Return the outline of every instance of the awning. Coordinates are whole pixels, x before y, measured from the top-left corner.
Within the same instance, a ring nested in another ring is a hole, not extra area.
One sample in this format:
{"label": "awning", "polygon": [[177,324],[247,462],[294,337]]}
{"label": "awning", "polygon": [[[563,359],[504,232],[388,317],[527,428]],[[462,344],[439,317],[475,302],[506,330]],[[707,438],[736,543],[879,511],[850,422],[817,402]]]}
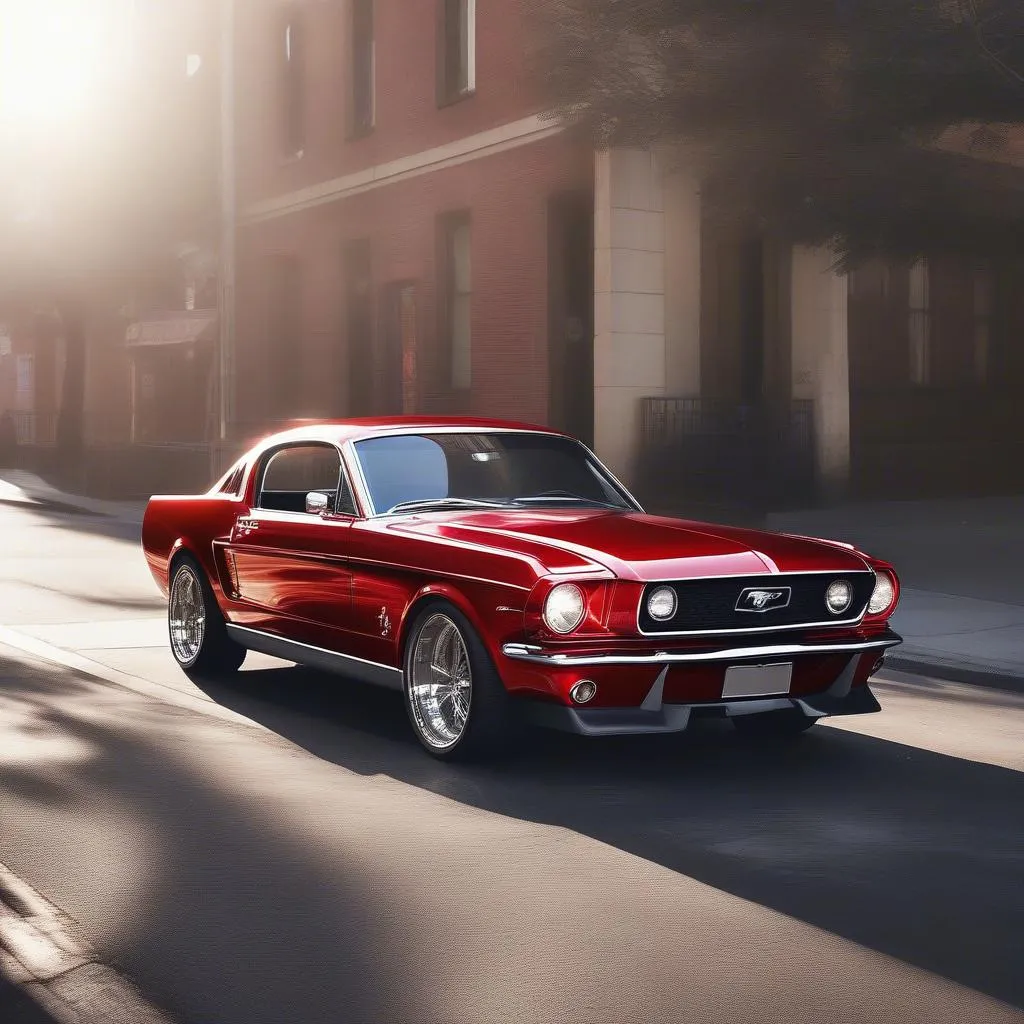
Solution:
{"label": "awning", "polygon": [[126,345],[131,347],[176,345],[216,339],[217,314],[215,310],[197,311],[180,311],[150,314],[129,326],[126,333]]}

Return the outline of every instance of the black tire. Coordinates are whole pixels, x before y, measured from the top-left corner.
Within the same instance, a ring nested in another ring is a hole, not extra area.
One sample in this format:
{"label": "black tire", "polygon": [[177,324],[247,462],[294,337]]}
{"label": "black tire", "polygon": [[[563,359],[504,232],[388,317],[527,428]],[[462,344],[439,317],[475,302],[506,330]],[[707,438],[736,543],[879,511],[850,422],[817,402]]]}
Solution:
{"label": "black tire", "polygon": [[[168,605],[168,632],[172,655],[181,669],[191,678],[214,678],[231,675],[239,669],[248,651],[229,638],[225,622],[206,574],[197,561],[190,555],[180,555],[171,565]],[[203,624],[197,650],[193,653],[183,650],[184,645],[175,639],[172,612],[176,585],[184,588],[186,576],[193,581],[191,585],[196,587],[202,603]]]}
{"label": "black tire", "polygon": [[[403,656],[405,704],[408,717],[414,733],[425,750],[434,757],[444,761],[494,760],[513,752],[519,731],[512,699],[505,688],[486,649],[472,625],[458,609],[447,601],[432,601],[417,612],[408,633]],[[422,637],[424,646],[429,645],[430,639],[423,634],[426,628],[436,628],[438,617],[445,617],[457,630],[468,656],[471,678],[471,686],[466,721],[458,738],[446,744],[438,743],[436,734],[431,740],[431,729],[425,722],[413,693],[415,661]]]}
{"label": "black tire", "polygon": [[731,721],[740,735],[753,741],[764,742],[784,742],[796,739],[816,724],[817,719],[807,716],[799,708],[795,708],[750,714],[732,716]]}

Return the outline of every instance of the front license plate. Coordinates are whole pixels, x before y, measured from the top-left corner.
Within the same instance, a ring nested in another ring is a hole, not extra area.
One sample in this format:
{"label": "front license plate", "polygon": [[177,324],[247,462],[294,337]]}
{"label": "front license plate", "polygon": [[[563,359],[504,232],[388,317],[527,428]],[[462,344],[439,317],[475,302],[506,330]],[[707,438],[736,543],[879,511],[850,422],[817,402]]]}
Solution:
{"label": "front license plate", "polygon": [[770,696],[784,695],[789,693],[792,676],[792,662],[767,665],[733,666],[726,669],[722,693],[723,698]]}

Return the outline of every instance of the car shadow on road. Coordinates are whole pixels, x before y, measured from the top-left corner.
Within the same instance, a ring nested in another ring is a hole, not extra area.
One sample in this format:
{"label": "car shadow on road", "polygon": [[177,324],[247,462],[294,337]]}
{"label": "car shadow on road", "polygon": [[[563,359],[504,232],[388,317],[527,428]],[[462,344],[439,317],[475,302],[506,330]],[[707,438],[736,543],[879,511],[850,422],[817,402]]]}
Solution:
{"label": "car shadow on road", "polygon": [[462,766],[439,763],[420,750],[406,722],[401,696],[298,668],[244,671],[234,682],[203,684],[207,694],[323,759],[364,774],[381,774],[487,811],[569,829],[1014,1004],[1024,1006],[1024,983],[1011,952],[1024,914],[1024,779],[1019,773],[837,729],[819,727],[788,748],[772,750],[745,745],[727,723],[704,722],[681,736],[592,740],[552,733],[530,733],[528,751],[510,763]]}

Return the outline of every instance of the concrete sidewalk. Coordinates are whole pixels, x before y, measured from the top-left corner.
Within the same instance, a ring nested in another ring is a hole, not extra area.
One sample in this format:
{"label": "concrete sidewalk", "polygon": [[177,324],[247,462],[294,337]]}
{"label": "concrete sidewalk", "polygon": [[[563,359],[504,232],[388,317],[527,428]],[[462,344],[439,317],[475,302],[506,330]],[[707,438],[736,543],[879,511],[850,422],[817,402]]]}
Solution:
{"label": "concrete sidewalk", "polygon": [[902,597],[892,625],[906,640],[889,658],[889,665],[967,682],[982,682],[1018,688],[1024,687],[1024,496],[1010,497],[865,504],[771,515],[766,522],[769,529],[847,541],[894,564],[903,584]]}
{"label": "concrete sidewalk", "polygon": [[73,513],[107,517],[126,523],[141,523],[146,502],[108,501],[63,492],[52,486],[36,474],[24,470],[0,468],[0,501],[45,505],[52,508],[63,509]]}

